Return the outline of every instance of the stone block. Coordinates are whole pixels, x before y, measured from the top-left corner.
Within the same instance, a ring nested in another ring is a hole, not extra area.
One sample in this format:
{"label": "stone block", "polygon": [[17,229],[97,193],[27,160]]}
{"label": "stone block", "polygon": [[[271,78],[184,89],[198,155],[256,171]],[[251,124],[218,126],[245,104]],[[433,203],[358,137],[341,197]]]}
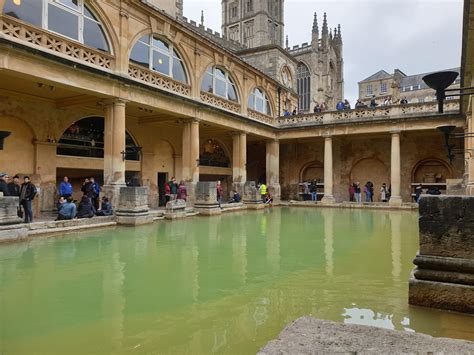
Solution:
{"label": "stone block", "polygon": [[121,187],[120,192],[118,206],[116,213],[116,220],[118,224],[134,226],[152,223],[154,218],[149,214],[148,199],[148,187]]}
{"label": "stone block", "polygon": [[423,196],[420,201],[420,205],[419,209],[420,213],[419,225],[420,241],[420,255],[430,255],[474,259],[474,197],[462,196]]}
{"label": "stone block", "polygon": [[19,205],[19,197],[6,197],[2,196],[0,199],[0,225],[14,224],[18,224],[22,222],[22,219],[17,216],[17,209]]}
{"label": "stone block", "polygon": [[196,184],[195,193],[196,199],[195,206],[201,205],[206,206],[218,206],[217,199],[217,182],[197,182]]}
{"label": "stone block", "polygon": [[247,205],[251,208],[251,205],[263,205],[263,200],[262,202],[261,196],[255,182],[253,181],[247,181],[244,185],[244,192],[242,197],[243,203]]}
{"label": "stone block", "polygon": [[20,240],[25,239],[28,237],[28,229],[24,228],[15,228],[17,229],[13,229],[0,231],[0,243],[11,242]]}
{"label": "stone block", "polygon": [[186,208],[186,201],[180,199],[176,199],[178,200],[170,201],[166,204],[166,210],[175,211],[179,210],[183,210],[183,212]]}

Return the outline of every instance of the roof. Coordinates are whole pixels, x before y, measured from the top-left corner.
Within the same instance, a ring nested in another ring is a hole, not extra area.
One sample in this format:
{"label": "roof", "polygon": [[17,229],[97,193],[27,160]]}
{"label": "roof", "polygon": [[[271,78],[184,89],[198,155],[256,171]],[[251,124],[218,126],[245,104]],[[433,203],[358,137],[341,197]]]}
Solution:
{"label": "roof", "polygon": [[381,70],[376,73],[361,81],[360,83],[365,82],[373,81],[378,80],[389,79],[393,77],[392,75],[388,73],[384,70]]}
{"label": "roof", "polygon": [[[433,72],[428,72],[424,73],[412,75],[407,76],[402,78],[400,81],[399,87],[407,87],[420,85],[420,89],[424,89],[429,87],[423,82],[422,78],[426,75],[430,74],[435,72]],[[459,73],[460,73],[460,67],[448,69],[443,70],[435,71],[436,72],[443,71],[455,71]],[[457,80],[460,79],[458,76]]]}

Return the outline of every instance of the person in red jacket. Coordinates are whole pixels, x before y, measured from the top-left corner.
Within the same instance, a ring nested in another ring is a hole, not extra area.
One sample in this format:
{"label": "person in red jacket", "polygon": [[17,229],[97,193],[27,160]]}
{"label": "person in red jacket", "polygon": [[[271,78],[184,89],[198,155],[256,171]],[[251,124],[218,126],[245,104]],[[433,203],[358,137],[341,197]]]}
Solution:
{"label": "person in red jacket", "polygon": [[222,195],[222,186],[220,181],[217,181],[216,191],[217,193],[217,201],[219,205],[219,207],[221,207]]}

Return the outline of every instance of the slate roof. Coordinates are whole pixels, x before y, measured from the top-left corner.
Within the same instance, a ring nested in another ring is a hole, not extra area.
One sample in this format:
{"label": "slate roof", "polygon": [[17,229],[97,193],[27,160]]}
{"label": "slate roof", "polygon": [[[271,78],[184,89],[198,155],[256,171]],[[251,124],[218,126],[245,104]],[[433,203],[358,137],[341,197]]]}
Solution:
{"label": "slate roof", "polygon": [[380,70],[380,71],[376,73],[361,81],[361,83],[363,82],[367,82],[371,81],[387,79],[392,78],[392,75],[388,73],[384,70]]}
{"label": "slate roof", "polygon": [[[413,86],[420,85],[420,89],[425,89],[429,87],[424,83],[422,79],[425,75],[433,73],[434,72],[426,72],[428,73],[424,73],[412,75],[407,76],[402,78],[399,86],[402,87],[400,88]],[[458,68],[454,68],[443,70],[441,71],[455,71],[459,73],[460,73],[460,67],[456,67]],[[457,79],[457,80],[460,79],[459,75]]]}

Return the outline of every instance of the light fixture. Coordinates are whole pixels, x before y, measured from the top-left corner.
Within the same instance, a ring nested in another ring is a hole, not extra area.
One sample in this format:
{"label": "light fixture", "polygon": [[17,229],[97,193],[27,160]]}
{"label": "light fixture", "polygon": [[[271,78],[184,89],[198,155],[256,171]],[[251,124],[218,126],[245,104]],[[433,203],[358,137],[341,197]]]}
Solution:
{"label": "light fixture", "polygon": [[160,58],[159,57],[158,62],[160,65],[163,64],[163,60]]}
{"label": "light fixture", "polygon": [[465,150],[461,148],[455,148],[455,144],[450,144],[449,141],[450,137],[459,138],[474,138],[474,133],[469,132],[461,133],[453,133],[456,127],[457,126],[451,125],[444,126],[440,126],[436,128],[442,133],[443,133],[445,142],[445,147],[447,150],[448,155],[447,156],[451,163],[454,159],[456,154],[463,154],[467,153],[472,156],[472,150]]}
{"label": "light fixture", "polygon": [[13,3],[18,6],[21,6],[21,0],[13,0]]}
{"label": "light fixture", "polygon": [[3,150],[4,144],[4,139],[8,137],[9,135],[10,137],[11,132],[7,131],[0,131],[0,150]]}

